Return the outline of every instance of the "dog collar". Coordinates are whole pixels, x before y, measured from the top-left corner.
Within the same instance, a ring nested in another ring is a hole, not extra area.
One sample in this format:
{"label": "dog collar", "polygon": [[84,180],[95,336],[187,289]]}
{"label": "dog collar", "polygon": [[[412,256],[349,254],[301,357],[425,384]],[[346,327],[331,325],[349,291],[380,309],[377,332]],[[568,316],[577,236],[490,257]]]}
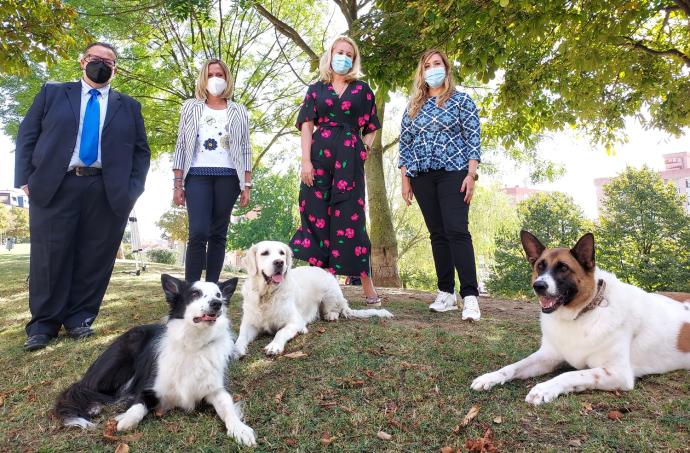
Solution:
{"label": "dog collar", "polygon": [[596,308],[601,305],[601,303],[605,300],[604,295],[606,284],[604,280],[600,279],[597,284],[597,291],[593,298],[588,305],[583,308],[576,316],[575,319],[576,319],[583,314]]}

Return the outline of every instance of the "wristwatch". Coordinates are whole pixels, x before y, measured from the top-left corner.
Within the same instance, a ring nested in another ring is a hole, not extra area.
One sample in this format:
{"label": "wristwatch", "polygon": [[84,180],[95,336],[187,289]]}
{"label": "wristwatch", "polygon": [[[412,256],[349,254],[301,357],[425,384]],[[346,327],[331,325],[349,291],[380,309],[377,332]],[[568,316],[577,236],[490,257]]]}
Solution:
{"label": "wristwatch", "polygon": [[474,173],[468,172],[468,176],[472,177],[474,181],[477,181],[478,179],[478,174],[479,173],[475,172]]}
{"label": "wristwatch", "polygon": [[248,188],[252,188],[252,183],[250,182],[245,182],[244,185],[244,187]]}

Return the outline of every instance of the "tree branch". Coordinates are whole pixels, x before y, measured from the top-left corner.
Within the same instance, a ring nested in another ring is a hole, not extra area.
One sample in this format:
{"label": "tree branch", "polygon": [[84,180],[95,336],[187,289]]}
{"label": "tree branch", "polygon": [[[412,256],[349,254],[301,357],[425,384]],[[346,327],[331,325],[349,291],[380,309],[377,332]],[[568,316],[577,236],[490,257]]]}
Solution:
{"label": "tree branch", "polygon": [[684,0],[674,0],[674,3],[681,9],[685,12],[686,16],[690,17],[690,1]]}
{"label": "tree branch", "polygon": [[628,41],[628,45],[633,48],[641,50],[649,54],[659,56],[668,56],[673,57],[682,61],[686,66],[690,66],[690,56],[684,53],[677,49],[673,48],[662,50],[653,49],[646,46],[644,41],[636,40],[632,38],[623,36],[622,38]]}
{"label": "tree branch", "polygon": [[318,65],[319,57],[302,38],[298,32],[294,29],[274,16],[260,4],[256,3],[254,7],[258,12],[261,15],[274,25],[275,28],[282,34],[290,39],[307,54],[309,58],[314,64]]}
{"label": "tree branch", "polygon": [[384,153],[389,149],[394,146],[400,141],[400,137],[399,136],[394,139],[394,140],[383,146],[382,151],[382,153]]}

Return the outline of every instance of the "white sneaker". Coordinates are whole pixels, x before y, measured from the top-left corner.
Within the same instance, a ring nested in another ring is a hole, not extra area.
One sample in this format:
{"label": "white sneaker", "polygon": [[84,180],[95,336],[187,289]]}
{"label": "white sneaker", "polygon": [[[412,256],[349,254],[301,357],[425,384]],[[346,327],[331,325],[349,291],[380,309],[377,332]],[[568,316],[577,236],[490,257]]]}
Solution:
{"label": "white sneaker", "polygon": [[464,305],[462,313],[462,320],[469,320],[477,321],[480,319],[481,315],[479,307],[478,300],[476,296],[465,296],[464,299]]}
{"label": "white sneaker", "polygon": [[444,312],[458,309],[457,304],[457,297],[455,293],[450,293],[439,291],[435,300],[429,307],[430,310],[434,312]]}

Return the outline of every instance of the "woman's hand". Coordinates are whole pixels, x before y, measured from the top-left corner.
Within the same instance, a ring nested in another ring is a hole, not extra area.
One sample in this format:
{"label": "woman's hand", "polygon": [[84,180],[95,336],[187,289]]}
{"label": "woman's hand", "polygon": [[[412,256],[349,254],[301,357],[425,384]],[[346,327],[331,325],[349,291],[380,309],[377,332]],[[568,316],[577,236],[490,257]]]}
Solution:
{"label": "woman's hand", "polygon": [[461,186],[460,191],[465,193],[464,199],[465,203],[470,204],[473,196],[475,182],[472,176],[469,175],[465,177]]}
{"label": "woman's hand", "polygon": [[406,204],[410,206],[412,202],[414,196],[408,176],[402,175],[402,197]]}
{"label": "woman's hand", "polygon": [[312,164],[310,160],[302,160],[300,177],[302,182],[311,188],[313,185],[314,173],[314,169]]}
{"label": "woman's hand", "polygon": [[241,192],[240,199],[240,207],[244,207],[248,206],[250,199],[250,194],[251,190],[248,186]]}
{"label": "woman's hand", "polygon": [[181,188],[177,188],[175,189],[174,190],[173,197],[173,201],[175,205],[180,206],[184,206],[185,204],[185,193],[183,189]]}

